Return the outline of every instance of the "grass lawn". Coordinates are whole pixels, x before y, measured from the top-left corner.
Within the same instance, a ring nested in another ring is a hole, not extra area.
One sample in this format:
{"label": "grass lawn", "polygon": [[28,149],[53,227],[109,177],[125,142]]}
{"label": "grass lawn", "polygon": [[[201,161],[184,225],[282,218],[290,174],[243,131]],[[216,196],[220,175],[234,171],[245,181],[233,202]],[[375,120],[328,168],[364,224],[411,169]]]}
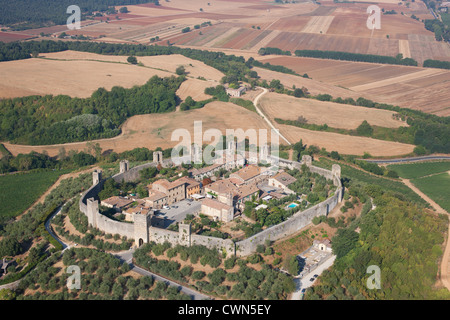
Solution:
{"label": "grass lawn", "polygon": [[450,171],[450,161],[442,161],[440,162],[424,162],[416,163],[402,164],[388,165],[387,168],[396,171],[400,177],[408,179],[414,179],[422,177],[433,174]]}
{"label": "grass lawn", "polygon": [[446,172],[441,173],[430,176],[425,177],[411,180],[414,185],[437,203],[448,212],[450,212],[450,174]]}
{"label": "grass lawn", "polygon": [[54,171],[43,171],[39,172],[11,174],[0,176],[0,202],[1,206],[0,217],[0,221],[6,219],[14,217],[20,214],[33,204],[50,186],[56,182],[60,175],[70,172],[72,170],[58,170]]}

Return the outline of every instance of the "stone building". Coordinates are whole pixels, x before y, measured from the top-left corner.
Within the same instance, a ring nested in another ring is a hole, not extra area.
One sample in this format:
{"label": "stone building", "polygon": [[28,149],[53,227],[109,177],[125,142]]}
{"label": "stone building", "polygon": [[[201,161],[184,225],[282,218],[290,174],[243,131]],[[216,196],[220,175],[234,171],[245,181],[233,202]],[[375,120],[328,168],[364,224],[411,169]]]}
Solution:
{"label": "stone building", "polygon": [[177,180],[170,182],[166,179],[162,179],[155,181],[152,185],[152,191],[157,191],[163,193],[167,196],[167,204],[170,205],[176,202],[183,201],[186,197],[186,183],[182,181]]}
{"label": "stone building", "polygon": [[231,195],[237,194],[238,190],[238,188],[229,180],[231,179],[223,179],[212,183],[204,187],[204,191],[206,195],[208,195],[212,196],[218,200],[220,202],[225,203],[229,203],[229,198],[231,193]]}
{"label": "stone building", "polygon": [[255,180],[261,173],[261,168],[255,165],[248,165],[237,171],[231,174],[230,175],[230,181],[236,185],[239,185],[248,184]]}
{"label": "stone building", "polygon": [[245,207],[245,202],[250,201],[252,201],[253,197],[256,199],[258,199],[260,195],[261,191],[257,186],[256,184],[248,184],[250,185],[245,185],[241,186],[238,188],[233,200],[234,200],[234,206],[238,209],[242,211]]}
{"label": "stone building", "polygon": [[293,192],[289,189],[289,185],[297,181],[297,179],[293,177],[289,174],[286,172],[280,172],[273,176],[268,179],[268,185],[276,188],[281,189],[286,192],[290,193]]}
{"label": "stone building", "polygon": [[201,213],[214,218],[214,220],[222,221],[226,223],[232,221],[234,217],[234,210],[233,206],[231,206],[225,203],[220,202],[214,199],[205,198],[202,202],[201,209]]}
{"label": "stone building", "polygon": [[226,92],[229,96],[234,97],[241,97],[243,93],[247,91],[247,88],[243,86],[240,86],[240,87],[236,89],[228,87],[226,88]]}
{"label": "stone building", "polygon": [[135,201],[132,199],[122,197],[118,196],[112,196],[112,197],[102,200],[100,204],[103,206],[114,209],[118,212],[122,211],[127,207]]}
{"label": "stone building", "polygon": [[186,193],[185,198],[192,198],[190,197],[194,194],[197,194],[201,192],[201,183],[197,181],[194,179],[187,177],[183,177],[177,180],[178,181],[182,183],[185,183],[185,187]]}
{"label": "stone building", "polygon": [[149,190],[149,196],[143,199],[149,206],[155,209],[161,209],[163,206],[168,205],[168,197],[165,193],[154,190]]}

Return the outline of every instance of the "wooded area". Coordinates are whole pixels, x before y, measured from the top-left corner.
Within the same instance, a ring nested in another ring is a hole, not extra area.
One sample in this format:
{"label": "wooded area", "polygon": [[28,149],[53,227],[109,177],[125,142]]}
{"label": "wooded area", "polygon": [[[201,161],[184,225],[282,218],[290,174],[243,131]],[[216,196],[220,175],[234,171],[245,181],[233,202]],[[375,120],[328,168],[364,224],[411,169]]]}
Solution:
{"label": "wooded area", "polygon": [[75,3],[70,0],[13,0],[2,2],[2,10],[0,10],[0,25],[8,26],[15,30],[21,30],[40,27],[65,24],[70,15],[66,12],[68,7],[72,5],[76,5],[80,7],[82,15],[82,20],[96,12],[100,12],[115,13],[114,6],[125,5],[131,5],[147,3],[154,3],[159,5],[159,0],[79,0]]}

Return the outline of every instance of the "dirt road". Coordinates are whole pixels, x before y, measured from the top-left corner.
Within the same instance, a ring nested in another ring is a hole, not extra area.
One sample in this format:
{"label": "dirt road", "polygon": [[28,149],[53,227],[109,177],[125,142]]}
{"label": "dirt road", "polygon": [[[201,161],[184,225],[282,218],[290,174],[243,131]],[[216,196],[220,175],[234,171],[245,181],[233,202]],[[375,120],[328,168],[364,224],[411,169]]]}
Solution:
{"label": "dirt road", "polygon": [[264,88],[259,88],[259,87],[256,89],[261,89],[264,91],[258,95],[254,100],[253,103],[258,113],[267,123],[275,132],[277,132],[280,137],[288,143],[288,145],[291,145],[291,142],[287,139],[280,133],[279,129],[276,129],[269,119],[261,110],[258,106],[258,102],[260,98],[268,92],[268,90]]}
{"label": "dirt road", "polygon": [[450,262],[449,264],[450,256],[450,217],[447,211],[445,210],[434,201],[416,187],[407,179],[401,178],[402,182],[431,205],[438,213],[447,215],[449,219],[448,237],[446,241],[446,245],[442,259],[441,266],[441,280],[443,285],[450,291]]}

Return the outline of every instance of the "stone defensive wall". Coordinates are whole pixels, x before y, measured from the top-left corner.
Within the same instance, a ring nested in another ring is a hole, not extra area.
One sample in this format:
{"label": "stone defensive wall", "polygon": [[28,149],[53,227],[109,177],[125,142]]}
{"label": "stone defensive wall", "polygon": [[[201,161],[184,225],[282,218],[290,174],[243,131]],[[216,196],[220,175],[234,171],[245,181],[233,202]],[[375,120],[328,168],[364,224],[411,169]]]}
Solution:
{"label": "stone defensive wall", "polygon": [[312,207],[300,212],[296,213],[285,221],[281,223],[268,228],[249,238],[235,243],[237,256],[245,256],[255,252],[258,245],[260,244],[264,245],[266,240],[275,241],[293,234],[310,224],[314,217],[328,215],[330,211],[334,209],[338,203],[342,201],[343,193],[343,189],[340,178],[341,173],[341,169],[339,165],[333,165],[332,170],[323,169],[312,165],[312,160],[310,156],[303,156],[301,163],[272,157],[272,162],[277,162],[280,167],[287,167],[291,169],[295,168],[300,169],[303,164],[307,165],[311,172],[317,173],[332,181],[337,188],[334,194],[324,201]]}
{"label": "stone defensive wall", "polygon": [[[104,181],[100,171],[93,171],[93,184],[81,197],[79,203],[80,211],[86,215],[91,226],[107,233],[125,236],[130,239],[134,239],[137,246],[150,242],[161,243],[168,242],[174,245],[180,244],[186,246],[203,245],[209,248],[215,248],[222,252],[239,256],[246,256],[256,251],[257,245],[264,244],[267,239],[273,241],[286,237],[297,232],[309,224],[314,217],[328,214],[338,203],[342,201],[343,189],[340,178],[341,170],[340,165],[333,165],[332,171],[313,166],[311,156],[304,156],[301,162],[291,161],[273,157],[269,157],[269,161],[281,167],[292,169],[300,169],[303,164],[307,165],[310,170],[332,180],[337,189],[331,197],[316,205],[301,212],[298,212],[282,223],[271,227],[249,238],[235,243],[231,240],[199,235],[191,233],[190,224],[179,224],[179,232],[153,227],[151,223],[153,214],[145,215],[136,215],[134,223],[115,221],[101,214],[99,210],[99,202],[98,193],[102,190]],[[163,160],[160,152],[154,155],[155,162],[140,165],[130,169],[128,161],[120,161],[120,172],[112,177],[116,182],[138,180],[140,171],[146,168],[160,164],[164,167],[173,165],[172,160]]]}

